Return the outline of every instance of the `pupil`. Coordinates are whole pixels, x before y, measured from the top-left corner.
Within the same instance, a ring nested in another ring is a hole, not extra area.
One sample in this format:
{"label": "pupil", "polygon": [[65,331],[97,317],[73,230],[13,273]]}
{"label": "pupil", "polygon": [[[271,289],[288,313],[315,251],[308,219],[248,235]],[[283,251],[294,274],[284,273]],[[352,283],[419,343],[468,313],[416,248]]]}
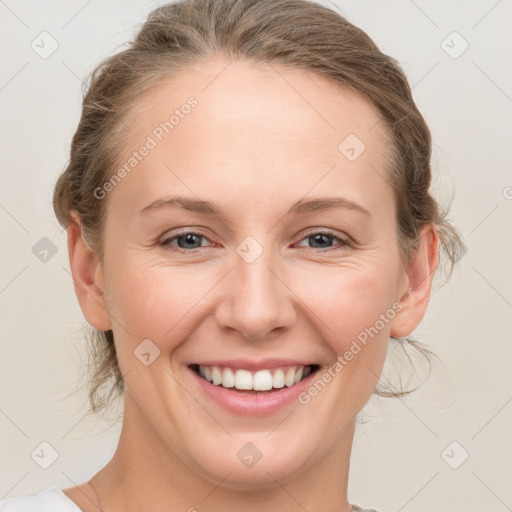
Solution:
{"label": "pupil", "polygon": [[[182,236],[178,238],[178,245],[182,248],[191,248],[186,245],[187,244],[193,244],[194,242],[194,238],[199,238],[198,235],[192,234],[188,234]],[[181,239],[182,240],[185,239],[185,245],[181,243]]]}
{"label": "pupil", "polygon": [[322,234],[317,234],[312,237],[314,241],[314,243],[320,242],[321,243],[323,238],[323,241],[325,241],[331,238],[331,236],[330,235]]}

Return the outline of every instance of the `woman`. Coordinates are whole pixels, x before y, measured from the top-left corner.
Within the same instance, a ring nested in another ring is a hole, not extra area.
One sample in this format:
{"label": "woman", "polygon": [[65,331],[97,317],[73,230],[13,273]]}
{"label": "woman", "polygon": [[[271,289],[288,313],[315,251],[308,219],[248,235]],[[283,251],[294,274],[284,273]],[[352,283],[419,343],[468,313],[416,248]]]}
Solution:
{"label": "woman", "polygon": [[55,187],[54,206],[58,221],[67,228],[70,265],[79,304],[101,347],[91,393],[93,404],[99,385],[113,375],[116,389],[125,393],[122,434],[114,458],[87,482],[62,490],[53,486],[36,496],[10,499],[0,506],[2,512],[39,510],[44,506],[60,512],[243,510],[369,511],[347,500],[350,456],[357,414],[376,390],[390,338],[404,339],[418,326],[425,313],[441,249],[453,266],[463,244],[429,192],[431,140],[429,130],[413,101],[407,80],[395,60],[381,53],[368,36],[331,9],[300,0],[191,0],[162,6],[152,12],[129,48],[105,60],[94,72],[72,144],[70,162]]}

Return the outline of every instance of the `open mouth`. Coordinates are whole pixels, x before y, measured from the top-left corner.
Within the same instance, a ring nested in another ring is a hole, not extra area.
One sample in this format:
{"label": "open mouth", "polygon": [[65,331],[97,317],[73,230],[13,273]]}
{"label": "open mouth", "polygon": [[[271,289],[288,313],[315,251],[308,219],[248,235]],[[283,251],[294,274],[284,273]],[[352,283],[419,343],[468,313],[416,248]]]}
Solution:
{"label": "open mouth", "polygon": [[188,367],[193,370],[196,374],[205,380],[216,386],[220,386],[243,394],[255,394],[270,393],[278,391],[283,388],[288,388],[292,387],[312,374],[317,372],[320,366],[316,364],[303,366],[285,366],[276,368],[254,371],[218,366],[204,366],[197,364],[192,364]]}

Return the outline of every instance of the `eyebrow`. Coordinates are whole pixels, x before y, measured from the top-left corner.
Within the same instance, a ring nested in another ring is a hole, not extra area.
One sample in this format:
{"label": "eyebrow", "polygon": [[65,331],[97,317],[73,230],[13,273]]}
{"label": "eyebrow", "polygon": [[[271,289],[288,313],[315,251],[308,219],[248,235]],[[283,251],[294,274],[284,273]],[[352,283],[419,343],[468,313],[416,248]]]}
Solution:
{"label": "eyebrow", "polygon": [[[217,216],[222,219],[226,218],[225,214],[221,208],[213,203],[207,201],[190,198],[182,196],[171,196],[162,198],[154,201],[142,209],[139,213],[143,213],[165,207],[177,206],[188,211],[206,215]],[[333,197],[329,198],[302,199],[293,204],[286,213],[286,217],[292,214],[299,215],[317,211],[326,210],[336,208],[343,208],[359,212],[371,218],[371,213],[366,209],[360,205],[346,198],[338,197]]]}

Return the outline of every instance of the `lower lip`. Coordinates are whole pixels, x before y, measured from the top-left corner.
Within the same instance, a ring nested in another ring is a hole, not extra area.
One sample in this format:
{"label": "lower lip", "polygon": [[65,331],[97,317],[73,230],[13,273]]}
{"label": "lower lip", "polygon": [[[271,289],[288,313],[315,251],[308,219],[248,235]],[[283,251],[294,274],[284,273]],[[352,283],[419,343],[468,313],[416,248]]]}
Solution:
{"label": "lower lip", "polygon": [[290,387],[285,387],[275,391],[259,394],[244,394],[222,386],[213,384],[200,376],[192,369],[188,368],[192,374],[202,391],[214,402],[223,408],[233,413],[240,415],[259,415],[272,414],[280,411],[284,409],[295,401],[300,393],[306,390],[310,383],[310,378],[317,373],[318,370],[310,374],[298,383]]}

